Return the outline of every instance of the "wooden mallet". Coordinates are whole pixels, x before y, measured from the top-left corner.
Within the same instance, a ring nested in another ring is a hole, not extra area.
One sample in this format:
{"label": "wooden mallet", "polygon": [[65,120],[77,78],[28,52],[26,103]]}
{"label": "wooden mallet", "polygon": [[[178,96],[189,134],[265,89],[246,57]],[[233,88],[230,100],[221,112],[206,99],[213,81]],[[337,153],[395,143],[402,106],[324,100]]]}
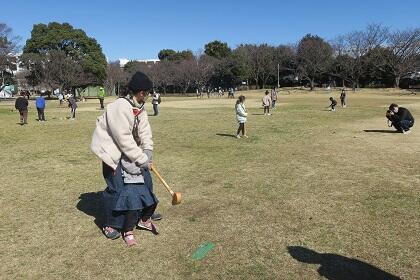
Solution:
{"label": "wooden mallet", "polygon": [[172,197],[172,205],[177,205],[181,203],[181,193],[179,192],[174,192],[169,186],[159,173],[154,165],[152,165],[151,168],[152,172],[157,176],[160,181],[165,187]]}

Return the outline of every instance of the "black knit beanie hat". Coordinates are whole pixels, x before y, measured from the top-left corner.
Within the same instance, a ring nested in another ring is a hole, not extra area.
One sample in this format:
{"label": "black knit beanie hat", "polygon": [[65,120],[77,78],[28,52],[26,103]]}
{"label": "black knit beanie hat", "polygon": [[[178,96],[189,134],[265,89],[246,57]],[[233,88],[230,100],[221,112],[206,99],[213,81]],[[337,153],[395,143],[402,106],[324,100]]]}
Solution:
{"label": "black knit beanie hat", "polygon": [[137,93],[141,91],[148,91],[152,89],[153,88],[153,84],[152,82],[147,75],[139,71],[133,75],[128,84],[128,88],[134,93]]}

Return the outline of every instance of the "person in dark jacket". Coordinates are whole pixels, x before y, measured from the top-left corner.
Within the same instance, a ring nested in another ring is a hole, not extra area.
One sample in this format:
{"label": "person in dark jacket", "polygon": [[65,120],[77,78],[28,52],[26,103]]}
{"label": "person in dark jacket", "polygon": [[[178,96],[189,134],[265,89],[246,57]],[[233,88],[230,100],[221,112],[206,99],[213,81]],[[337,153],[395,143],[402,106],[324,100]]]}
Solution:
{"label": "person in dark jacket", "polygon": [[44,97],[40,96],[39,95],[36,99],[36,106],[38,113],[38,121],[45,121],[45,117],[44,113],[46,102]]}
{"label": "person in dark jacket", "polygon": [[414,124],[414,118],[408,109],[407,109],[403,107],[400,107],[396,104],[394,103],[389,106],[389,110],[387,111],[386,116],[391,123],[391,127],[392,125],[396,130],[406,134],[410,133],[412,128]]}
{"label": "person in dark jacket", "polygon": [[345,88],[343,88],[340,95],[341,107],[346,108],[346,92]]}
{"label": "person in dark jacket", "polygon": [[21,96],[18,97],[15,102],[15,108],[19,111],[20,117],[20,124],[22,125],[27,124],[28,106],[29,105],[28,101],[24,96],[22,93]]}
{"label": "person in dark jacket", "polygon": [[69,102],[68,107],[72,108],[71,109],[71,119],[74,120],[75,118],[75,114],[77,107],[76,99],[75,99],[73,95],[70,95],[68,99],[68,104]]}

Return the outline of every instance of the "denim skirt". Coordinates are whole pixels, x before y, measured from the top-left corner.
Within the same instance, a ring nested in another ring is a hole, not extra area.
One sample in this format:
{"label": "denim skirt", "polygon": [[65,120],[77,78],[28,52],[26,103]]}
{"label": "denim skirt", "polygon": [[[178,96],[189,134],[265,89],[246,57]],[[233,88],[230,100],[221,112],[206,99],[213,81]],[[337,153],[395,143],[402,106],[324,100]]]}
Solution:
{"label": "denim skirt", "polygon": [[143,173],[144,180],[144,184],[124,184],[119,193],[114,210],[115,211],[140,210],[149,207],[158,203],[158,199],[153,192],[153,187],[152,178],[149,170],[144,170]]}

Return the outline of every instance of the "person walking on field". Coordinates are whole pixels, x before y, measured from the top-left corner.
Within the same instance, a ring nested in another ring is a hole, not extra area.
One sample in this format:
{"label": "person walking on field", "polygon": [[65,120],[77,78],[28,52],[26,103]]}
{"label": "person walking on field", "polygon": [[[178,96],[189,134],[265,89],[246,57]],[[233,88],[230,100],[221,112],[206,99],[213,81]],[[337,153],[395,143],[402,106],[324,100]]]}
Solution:
{"label": "person walking on field", "polygon": [[245,102],[245,96],[241,95],[242,96],[239,96],[237,101],[236,102],[235,108],[236,114],[236,118],[239,124],[239,126],[237,130],[236,138],[240,139],[241,138],[240,133],[242,133],[242,138],[248,138],[245,131],[245,124],[247,120],[247,113],[244,102]]}
{"label": "person walking on field", "polygon": [[105,91],[103,87],[101,87],[103,86],[99,87],[98,96],[98,98],[100,102],[100,108],[103,109],[104,109],[104,105]]}
{"label": "person walking on field", "polygon": [[39,122],[43,122],[45,121],[45,117],[44,112],[46,104],[45,98],[41,96],[38,96],[36,99],[36,106],[38,114],[38,120]]}
{"label": "person walking on field", "polygon": [[91,149],[102,161],[103,175],[107,185],[103,194],[105,221],[103,227],[103,232],[107,238],[114,239],[118,238],[122,233],[124,242],[130,246],[137,244],[133,231],[135,226],[151,231],[157,235],[157,230],[151,219],[157,205],[158,201],[153,192],[152,178],[150,172],[153,148],[152,133],[147,114],[144,107],[149,92],[152,88],[152,81],[143,72],[135,72],[128,85],[129,96],[119,98],[107,106],[105,113],[99,118],[92,138]]}
{"label": "person walking on field", "polygon": [[346,93],[345,88],[343,88],[340,95],[341,107],[346,108]]}
{"label": "person walking on field", "polygon": [[70,119],[73,120],[75,119],[76,112],[77,106],[76,100],[74,96],[71,94],[69,94],[68,101],[68,107],[71,108],[71,114]]}
{"label": "person walking on field", "polygon": [[277,92],[275,87],[273,87],[271,91],[271,97],[272,105],[272,109],[275,109],[276,107],[277,96]]}
{"label": "person walking on field", "polygon": [[264,115],[272,115],[269,112],[272,101],[268,90],[265,91],[265,95],[262,99],[262,101],[264,108]]}
{"label": "person walking on field", "polygon": [[161,101],[161,98],[159,93],[158,92],[154,92],[152,98],[152,103],[154,112],[154,116],[158,116],[159,114],[159,109],[158,107]]}
{"label": "person walking on field", "polygon": [[15,102],[15,108],[19,111],[20,119],[20,124],[22,125],[27,124],[28,106],[29,105],[28,100],[24,97],[23,93],[20,94],[22,95],[18,97]]}

